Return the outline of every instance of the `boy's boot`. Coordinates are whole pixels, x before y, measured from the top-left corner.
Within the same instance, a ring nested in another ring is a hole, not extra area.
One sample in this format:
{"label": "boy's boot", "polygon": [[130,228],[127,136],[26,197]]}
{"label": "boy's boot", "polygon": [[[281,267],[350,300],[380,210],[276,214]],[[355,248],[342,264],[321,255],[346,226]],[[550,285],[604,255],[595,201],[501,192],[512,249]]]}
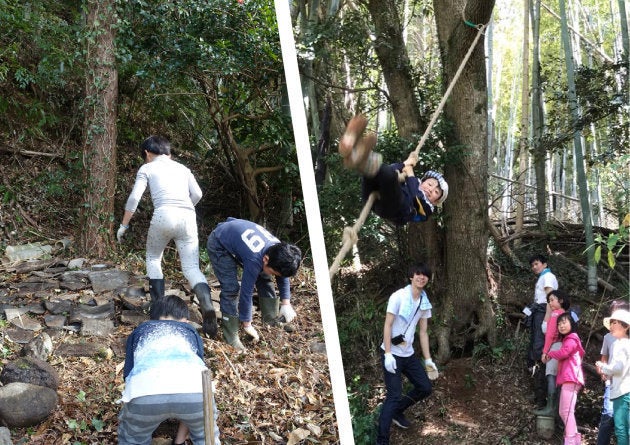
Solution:
{"label": "boy's boot", "polygon": [[382,154],[373,151],[377,141],[376,135],[373,132],[358,140],[355,150],[357,153],[357,160],[355,166],[356,170],[361,174],[369,178],[375,177],[382,163]]}
{"label": "boy's boot", "polygon": [[343,163],[346,168],[354,169],[363,175],[369,177],[374,177],[378,171],[382,162],[382,155],[372,152],[376,144],[377,140],[375,133],[370,133],[363,137],[361,137],[367,125],[367,119],[362,115],[357,115],[350,120],[342,137],[339,144],[339,152],[343,158]]}
{"label": "boy's boot", "polygon": [[346,129],[339,143],[339,154],[345,159],[351,156],[357,142],[367,125],[367,119],[362,115],[357,115],[352,118],[347,125]]}
{"label": "boy's boot", "polygon": [[193,288],[193,293],[197,296],[201,308],[203,321],[202,324],[202,331],[212,338],[216,338],[218,330],[216,315],[211,299],[211,291],[209,285],[202,282],[197,284]]}
{"label": "boy's boot", "polygon": [[151,301],[150,302],[150,307],[149,311],[151,320],[157,318],[155,315],[157,307],[157,302],[164,298],[165,290],[165,279],[149,279],[149,292]]}
{"label": "boy's boot", "polygon": [[543,416],[552,417],[556,416],[557,412],[556,393],[556,375],[547,375],[547,402],[545,407],[538,410],[534,410],[534,414],[538,416]]}
{"label": "boy's boot", "polygon": [[274,326],[279,324],[278,318],[279,310],[279,298],[275,298],[261,297],[259,300],[263,323],[265,324]]}
{"label": "boy's boot", "polygon": [[222,319],[223,335],[225,341],[233,347],[239,351],[245,351],[245,347],[241,342],[238,333],[240,321],[239,322],[238,316],[233,317],[229,317],[224,315]]}

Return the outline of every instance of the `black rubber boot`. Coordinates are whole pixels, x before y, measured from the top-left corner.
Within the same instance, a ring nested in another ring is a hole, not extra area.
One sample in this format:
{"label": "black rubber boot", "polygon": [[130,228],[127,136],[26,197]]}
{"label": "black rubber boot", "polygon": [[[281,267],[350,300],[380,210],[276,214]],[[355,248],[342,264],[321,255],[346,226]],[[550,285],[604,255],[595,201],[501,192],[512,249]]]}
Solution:
{"label": "black rubber boot", "polygon": [[199,301],[201,308],[203,318],[202,331],[212,338],[216,338],[218,330],[216,315],[211,299],[211,291],[207,283],[199,283],[194,286],[193,290]]}
{"label": "black rubber boot", "polygon": [[157,315],[158,302],[164,298],[165,290],[165,279],[149,279],[149,291],[151,299],[150,310],[150,319],[157,319],[156,315]]}

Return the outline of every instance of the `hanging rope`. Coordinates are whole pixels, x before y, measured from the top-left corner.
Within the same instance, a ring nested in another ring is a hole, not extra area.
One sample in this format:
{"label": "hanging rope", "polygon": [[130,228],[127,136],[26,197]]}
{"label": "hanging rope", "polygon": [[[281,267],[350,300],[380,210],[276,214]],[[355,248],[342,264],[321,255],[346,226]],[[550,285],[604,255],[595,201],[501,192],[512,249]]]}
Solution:
{"label": "hanging rope", "polygon": [[[375,200],[378,196],[378,192],[372,192],[369,196],[362,210],[358,219],[352,227],[348,226],[344,228],[342,247],[329,269],[329,275],[331,279],[337,273],[341,262],[353,245],[357,243],[358,239],[358,233],[367,218]],[[487,25],[475,25],[464,19],[464,23],[469,26],[476,28],[478,32],[468,51],[462,61],[436,110],[435,110],[429,123],[415,150],[412,152],[417,159],[419,153],[444,106],[452,90],[485,29]],[[404,181],[404,175],[400,180]]]}
{"label": "hanging rope", "polygon": [[486,25],[476,25],[472,24],[466,20],[464,21],[467,25],[478,29],[478,33],[461,63],[437,108],[434,112],[430,121],[414,152],[417,157],[429,134],[443,108],[466,64],[478,42],[478,41],[483,34],[486,27]]}

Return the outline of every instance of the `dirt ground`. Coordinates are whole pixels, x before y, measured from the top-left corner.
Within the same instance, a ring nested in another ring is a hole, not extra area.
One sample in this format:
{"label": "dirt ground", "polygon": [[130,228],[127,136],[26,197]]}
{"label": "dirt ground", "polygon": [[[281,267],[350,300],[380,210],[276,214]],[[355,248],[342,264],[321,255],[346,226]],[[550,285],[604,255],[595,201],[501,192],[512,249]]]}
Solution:
{"label": "dirt ground", "polygon": [[[561,422],[557,422],[555,433],[550,440],[540,438],[536,430],[536,417],[531,413],[535,407],[529,395],[530,382],[525,370],[521,372],[509,372],[509,368],[503,369],[481,364],[473,365],[471,357],[454,360],[442,369],[441,377],[435,382],[434,392],[426,401],[424,407],[421,403],[409,408],[407,417],[412,423],[412,428],[405,430],[392,426],[392,443],[400,445],[422,444],[426,445],[485,444],[524,444],[538,445],[549,444],[561,444],[563,435]],[[581,409],[576,415],[579,428],[582,435],[582,444],[595,444],[597,430],[593,413]],[[585,391],[597,392],[596,387]],[[584,401],[579,399],[578,404]]]}
{"label": "dirt ground", "polygon": [[[240,354],[221,340],[204,338],[205,362],[213,374],[222,444],[270,444],[305,443],[332,444],[339,441],[318,299],[312,272],[304,267],[292,281],[293,306],[298,314],[290,333],[282,327],[261,326],[260,311],[255,311],[253,323],[259,330],[261,341],[256,344],[245,342],[247,353]],[[87,337],[63,330],[47,330],[53,339],[53,352],[48,362],[59,372],[58,405],[54,412],[40,424],[29,428],[11,428],[13,444],[59,445],[116,444],[117,416],[121,406],[115,402],[120,398],[123,382],[122,373],[126,338],[135,326],[121,321],[122,304],[116,297],[115,328],[111,335],[104,337]],[[18,357],[21,345],[10,341],[5,333],[14,326],[0,319],[0,369],[8,362]],[[3,272],[0,268],[0,304],[11,297],[29,276]],[[169,444],[177,426],[175,421],[166,421],[154,434],[154,445]],[[54,291],[20,295],[20,304],[28,305],[40,301]],[[92,354],[61,354],[70,344],[83,351],[97,351]],[[187,296],[186,285],[168,281],[167,291],[175,289]],[[214,292],[218,291],[218,282],[208,279]],[[33,317],[43,322],[43,314]]]}
{"label": "dirt ground", "polygon": [[[434,392],[430,397],[408,409],[406,414],[413,426],[405,431],[392,424],[391,443],[398,445],[511,444],[536,445],[563,443],[563,423],[557,419],[553,437],[546,439],[538,435],[533,394],[533,379],[527,370],[525,358],[530,333],[519,321],[520,309],[524,306],[523,295],[530,295],[522,290],[532,288],[535,280],[527,274],[512,276],[503,274],[501,284],[501,305],[507,316],[506,324],[501,330],[499,344],[495,350],[488,349],[476,351],[454,352],[451,360],[440,368],[440,376],[434,383]],[[597,294],[597,301],[588,298],[584,289],[585,276],[568,263],[551,258],[554,272],[561,278],[563,289],[568,289],[574,304],[582,308],[578,331],[586,353],[583,365],[586,382],[585,388],[580,392],[576,408],[576,418],[583,445],[596,444],[603,394],[603,387],[593,365],[600,358],[601,340],[606,331],[601,322],[603,314],[595,310],[599,304],[602,309],[616,296],[606,292]],[[377,388],[370,402],[372,412],[377,413],[386,393],[382,383],[382,372],[376,354],[371,359],[360,365],[349,364],[354,369],[346,369],[346,375],[361,374],[363,382],[369,382]],[[380,336],[375,341],[380,344]]]}

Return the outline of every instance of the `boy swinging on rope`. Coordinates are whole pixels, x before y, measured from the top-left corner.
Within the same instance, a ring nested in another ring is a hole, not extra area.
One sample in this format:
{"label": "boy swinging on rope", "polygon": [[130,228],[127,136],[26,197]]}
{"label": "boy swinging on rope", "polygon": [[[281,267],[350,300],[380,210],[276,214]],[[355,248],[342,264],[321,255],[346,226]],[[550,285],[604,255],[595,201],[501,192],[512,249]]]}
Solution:
{"label": "boy swinging on rope", "polygon": [[[378,192],[378,196],[373,205],[372,210],[381,217],[389,220],[398,225],[403,225],[409,222],[422,222],[427,220],[434,211],[434,206],[439,206],[446,200],[448,193],[448,184],[440,173],[428,170],[420,180],[414,176],[413,168],[419,159],[416,152],[411,153],[405,162],[388,165],[382,163],[382,154],[372,151],[376,144],[376,135],[372,133],[362,136],[367,124],[366,118],[362,115],[357,115],[351,119],[339,144],[339,152],[343,158],[344,167],[356,170],[363,176],[362,185],[362,198],[365,203],[372,192]],[[399,171],[406,177],[402,183],[399,179]]]}

